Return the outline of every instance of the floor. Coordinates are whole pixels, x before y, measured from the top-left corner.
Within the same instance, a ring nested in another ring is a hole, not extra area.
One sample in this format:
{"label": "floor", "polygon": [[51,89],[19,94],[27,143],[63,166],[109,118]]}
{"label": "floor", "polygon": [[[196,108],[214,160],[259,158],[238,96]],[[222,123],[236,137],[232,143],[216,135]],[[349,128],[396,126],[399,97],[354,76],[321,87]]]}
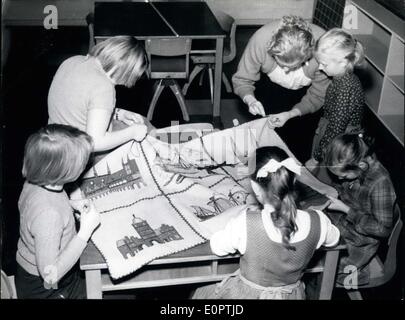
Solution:
{"label": "floor", "polygon": [[[28,136],[47,123],[47,112],[46,108],[47,94],[53,76],[60,63],[69,56],[77,54],[86,54],[88,39],[87,29],[79,27],[67,27],[54,30],[33,27],[27,28],[13,27],[10,50],[2,76],[5,129],[2,138],[4,145],[2,152],[3,165],[2,178],[5,183],[1,186],[3,195],[0,209],[2,213],[2,268],[12,275],[15,268],[15,255],[18,236],[18,216],[17,201],[22,185],[21,169],[23,154],[23,147]],[[278,132],[300,161],[308,160],[313,135],[319,114],[307,117],[306,121],[292,121]],[[133,89],[117,87],[117,107],[125,108],[146,115],[152,94],[152,83],[146,79],[141,79]],[[191,86],[186,98],[192,122],[203,122],[210,121],[208,77],[204,76],[202,88],[196,80]],[[176,123],[183,123],[180,110],[175,99],[170,90],[165,89],[159,100],[152,123],[157,127],[164,127]],[[233,120],[237,118],[239,123],[254,119],[247,111],[240,99],[232,93],[227,93],[223,88],[221,117],[225,128],[233,126]],[[271,110],[282,110],[293,104],[304,92],[292,93],[272,84],[263,76],[258,85],[258,90],[269,90],[271,97]],[[389,146],[389,154],[381,152],[394,172],[402,172],[403,163],[392,160],[393,150],[401,150],[390,138],[372,117],[368,120],[381,141],[380,145]],[[244,47],[256,28],[243,27],[237,30],[237,55],[235,59],[224,66],[224,71],[230,79],[235,70]],[[137,297],[147,299],[173,298],[173,292],[176,292],[176,298],[186,298],[192,288],[184,288],[177,290],[170,288],[164,288],[156,292],[149,290],[138,291]],[[377,293],[377,297],[402,297],[400,280],[395,285]],[[124,299],[133,297],[133,292],[126,295],[110,295],[107,297]],[[404,191],[402,178],[399,174],[399,189]],[[337,291],[336,298],[345,299],[345,295]]]}

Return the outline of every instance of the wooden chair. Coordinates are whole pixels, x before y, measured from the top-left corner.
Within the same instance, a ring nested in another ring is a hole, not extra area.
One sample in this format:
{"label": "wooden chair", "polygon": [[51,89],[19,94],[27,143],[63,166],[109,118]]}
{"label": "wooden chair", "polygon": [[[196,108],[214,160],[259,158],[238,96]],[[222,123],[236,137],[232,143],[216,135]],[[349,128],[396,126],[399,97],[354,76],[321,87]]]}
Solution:
{"label": "wooden chair", "polygon": [[12,276],[7,276],[3,270],[1,270],[1,299],[17,299],[16,290],[14,282],[14,277]]}
{"label": "wooden chair", "polygon": [[[201,87],[203,78],[204,72],[208,71],[211,101],[213,101],[213,71],[215,64],[215,54],[211,52],[209,53],[200,53],[196,50],[197,53],[191,55],[191,59],[194,65],[194,67],[190,74],[189,80],[183,87],[183,95],[186,95],[189,87],[196,76],[201,73],[199,84]],[[221,27],[227,34],[224,43],[223,63],[229,63],[236,57],[236,29],[237,25],[235,19],[227,14],[219,10],[212,10],[217,19]],[[232,87],[229,80],[223,71],[222,77],[225,87],[228,93],[232,92]]]}
{"label": "wooden chair", "polygon": [[[372,259],[370,263],[370,280],[368,284],[358,286],[358,289],[354,290],[346,290],[351,300],[364,300],[360,292],[360,289],[364,289],[378,287],[386,283],[391,280],[394,275],[396,271],[397,265],[397,245],[400,234],[402,229],[403,223],[400,216],[400,209],[398,205],[394,205],[394,219],[397,218],[396,223],[388,239],[388,249],[384,263],[378,256],[377,256]],[[344,286],[339,284],[335,287],[340,288],[344,288]]]}
{"label": "wooden chair", "polygon": [[182,111],[182,114],[185,121],[190,121],[185,102],[184,97],[177,81],[179,79],[188,79],[189,73],[189,56],[191,48],[191,39],[181,38],[168,38],[166,39],[147,39],[145,42],[145,49],[147,53],[149,61],[148,68],[148,72],[150,79],[156,79],[157,81],[153,97],[151,101],[147,117],[149,121],[152,119],[158,98],[165,87],[169,87],[175,95]]}
{"label": "wooden chair", "polygon": [[88,50],[89,51],[95,46],[94,29],[94,15],[91,11],[86,17],[86,21],[88,28],[89,37]]}

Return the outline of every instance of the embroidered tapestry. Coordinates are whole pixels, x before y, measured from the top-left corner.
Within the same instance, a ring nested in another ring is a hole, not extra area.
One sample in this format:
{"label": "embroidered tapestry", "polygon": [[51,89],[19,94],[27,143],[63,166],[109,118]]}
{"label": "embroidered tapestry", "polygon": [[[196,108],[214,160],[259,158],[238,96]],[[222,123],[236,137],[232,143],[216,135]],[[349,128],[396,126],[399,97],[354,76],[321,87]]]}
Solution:
{"label": "embroidered tapestry", "polygon": [[[180,132],[177,138],[173,132],[157,132],[146,137],[141,143],[130,142],[113,151],[88,171],[82,181],[80,188],[81,196],[92,200],[101,215],[101,224],[92,236],[92,240],[107,262],[111,277],[117,279],[130,274],[154,259],[187,249],[207,241],[214,232],[222,228],[232,215],[223,215],[224,212],[239,212],[228,209],[247,204],[254,204],[256,200],[252,194],[248,175],[251,165],[248,160],[256,148],[263,146],[278,146],[293,156],[281,139],[267,124],[266,119],[260,119],[232,128],[210,133]],[[332,189],[322,184],[304,169],[300,179],[303,184],[311,186],[310,191],[320,196],[316,200],[321,204],[328,200],[320,194],[336,195]],[[311,204],[303,202],[307,207]]]}

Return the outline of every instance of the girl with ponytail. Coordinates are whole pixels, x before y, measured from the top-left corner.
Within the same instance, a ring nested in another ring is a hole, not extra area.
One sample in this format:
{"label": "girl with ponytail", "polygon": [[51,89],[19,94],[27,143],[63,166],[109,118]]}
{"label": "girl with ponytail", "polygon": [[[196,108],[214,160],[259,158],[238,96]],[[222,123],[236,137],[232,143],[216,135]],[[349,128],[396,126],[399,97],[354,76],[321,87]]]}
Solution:
{"label": "girl with ponytail", "polygon": [[251,177],[252,190],[256,197],[258,204],[254,206],[243,206],[238,216],[228,222],[224,229],[215,233],[212,237],[210,243],[212,251],[221,257],[238,251],[241,255],[240,262],[240,269],[235,273],[218,284],[210,285],[198,288],[192,298],[200,299],[305,299],[305,287],[301,278],[316,249],[322,245],[327,246],[333,246],[338,243],[340,235],[338,230],[321,211],[304,211],[297,209],[295,202],[295,187],[296,175],[300,175],[301,167],[281,149],[277,147],[263,147],[256,150],[256,153],[249,163],[255,165],[255,169]]}

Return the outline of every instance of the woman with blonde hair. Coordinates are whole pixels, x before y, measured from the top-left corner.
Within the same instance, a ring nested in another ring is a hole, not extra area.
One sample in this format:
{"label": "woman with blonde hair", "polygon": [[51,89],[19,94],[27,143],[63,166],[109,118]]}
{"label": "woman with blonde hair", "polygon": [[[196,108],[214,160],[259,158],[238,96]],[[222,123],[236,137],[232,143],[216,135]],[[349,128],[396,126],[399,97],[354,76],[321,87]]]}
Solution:
{"label": "woman with blonde hair", "polygon": [[281,126],[292,117],[315,111],[322,107],[323,114],[319,122],[313,142],[312,151],[312,159],[306,164],[310,167],[315,166],[324,159],[325,151],[332,140],[340,134],[350,132],[359,132],[362,128],[362,123],[365,100],[364,93],[360,80],[353,72],[354,67],[362,64],[364,57],[364,50],[362,44],[358,41],[349,33],[342,29],[334,28],[324,34],[317,42],[315,48],[314,55],[319,65],[319,69],[332,79],[332,81],[326,92],[325,103],[317,109],[305,112],[294,110],[270,116],[270,120],[278,126]]}
{"label": "woman with blonde hair", "polygon": [[248,107],[251,114],[264,116],[269,113],[275,111],[272,105],[275,101],[265,101],[264,106],[255,96],[256,82],[260,80],[260,72],[266,73],[272,83],[275,83],[286,89],[296,90],[309,86],[308,90],[299,103],[295,104],[294,108],[302,111],[322,106],[329,81],[326,75],[319,71],[318,63],[312,56],[313,47],[316,39],[324,33],[323,29],[307,22],[303,18],[296,16],[285,16],[279,21],[272,22],[260,28],[250,39],[240,60],[237,71],[232,78],[235,93],[240,96],[243,101]]}
{"label": "woman with blonde hair", "polygon": [[[94,152],[105,152],[133,139],[140,141],[145,137],[147,130],[144,119],[141,115],[122,109],[115,108],[116,98],[115,85],[122,85],[131,88],[147,69],[147,57],[142,44],[133,37],[127,36],[116,36],[101,42],[92,48],[87,56],[74,56],[64,61],[58,69],[53,79],[48,96],[48,110],[49,118],[48,123],[54,123],[70,125],[88,133],[92,137],[94,144]],[[122,129],[112,132],[112,120],[122,121],[126,126]]]}

